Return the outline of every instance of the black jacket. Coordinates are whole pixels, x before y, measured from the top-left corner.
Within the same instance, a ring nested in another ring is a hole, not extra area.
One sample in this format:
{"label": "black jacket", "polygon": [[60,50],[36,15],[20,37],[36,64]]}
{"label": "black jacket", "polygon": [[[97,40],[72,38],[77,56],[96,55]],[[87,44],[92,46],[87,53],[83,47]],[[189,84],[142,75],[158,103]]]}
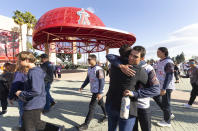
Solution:
{"label": "black jacket", "polygon": [[9,90],[11,86],[12,80],[13,82],[13,77],[14,77],[13,73],[7,72],[6,72],[1,75],[0,76],[0,99],[7,98],[8,96]]}
{"label": "black jacket", "polygon": [[53,81],[53,64],[52,66],[51,62],[48,61],[44,63],[41,65],[41,67],[46,74],[45,78],[44,79],[45,83],[52,83]]}
{"label": "black jacket", "polygon": [[[111,68],[110,85],[109,90],[107,94],[107,101],[106,99],[107,104],[110,104],[113,110],[121,111],[120,110],[121,104],[121,100],[123,96],[123,92],[126,90],[134,91],[136,87],[140,85],[138,84],[141,84],[145,86],[147,84],[148,76],[146,72],[145,73],[145,69],[140,66],[133,66],[132,69],[136,71],[136,75],[133,77],[129,77],[123,73],[122,72],[120,69],[112,65]],[[135,116],[137,116],[137,99],[131,98],[131,100],[130,115]]]}

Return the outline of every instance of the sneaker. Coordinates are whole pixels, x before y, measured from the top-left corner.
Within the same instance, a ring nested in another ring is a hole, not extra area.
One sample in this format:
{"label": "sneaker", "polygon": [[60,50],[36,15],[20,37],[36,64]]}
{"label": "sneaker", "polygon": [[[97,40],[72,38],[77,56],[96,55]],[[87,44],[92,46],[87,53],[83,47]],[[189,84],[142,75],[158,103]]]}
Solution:
{"label": "sneaker", "polygon": [[192,105],[186,104],[182,105],[186,108],[192,108]]}
{"label": "sneaker", "polygon": [[57,131],[65,131],[65,127],[63,126],[59,127],[59,130]]}
{"label": "sneaker", "polygon": [[163,127],[171,127],[171,124],[168,123],[164,121],[160,121],[162,122],[158,122],[157,125]]}
{"label": "sneaker", "polygon": [[97,121],[99,122],[97,123],[102,123],[107,121],[107,117],[105,116]]}
{"label": "sneaker", "polygon": [[78,127],[78,128],[80,131],[85,130],[89,129],[88,128],[88,125],[85,123],[83,123],[83,124]]}
{"label": "sneaker", "polygon": [[172,121],[175,117],[175,115],[173,114],[171,114],[171,119]]}
{"label": "sneaker", "polygon": [[42,113],[45,114],[49,112],[51,110],[43,110]]}
{"label": "sneaker", "polygon": [[2,110],[4,111],[0,112],[0,115],[2,115],[8,112],[6,111],[8,110]]}
{"label": "sneaker", "polygon": [[50,107],[52,107],[57,103],[53,101],[53,103],[52,101]]}

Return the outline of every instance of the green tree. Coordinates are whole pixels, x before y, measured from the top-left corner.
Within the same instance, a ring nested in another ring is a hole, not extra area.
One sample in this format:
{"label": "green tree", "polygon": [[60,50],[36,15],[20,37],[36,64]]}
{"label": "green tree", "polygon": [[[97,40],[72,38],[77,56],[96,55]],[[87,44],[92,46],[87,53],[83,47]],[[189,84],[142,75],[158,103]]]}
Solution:
{"label": "green tree", "polygon": [[81,59],[82,55],[81,53],[77,53],[77,59]]}
{"label": "green tree", "polygon": [[179,55],[177,55],[177,56],[172,58],[173,60],[174,61],[175,61],[179,64],[185,61],[185,56],[183,52]]}
{"label": "green tree", "polygon": [[[30,29],[33,29],[36,24],[37,20],[34,15],[33,16],[30,12],[26,11],[23,16],[24,22],[27,26],[27,46],[27,50],[32,49],[33,49],[32,45],[30,49],[30,46],[28,44],[29,44],[33,45],[29,42],[29,33]],[[34,53],[34,50],[33,51]]]}
{"label": "green tree", "polygon": [[35,49],[33,47],[31,42],[27,41],[26,43],[28,51],[29,50],[33,50],[31,51],[35,52]]}
{"label": "green tree", "polygon": [[185,56],[183,51],[180,55],[180,59],[182,63],[183,62],[185,61]]}
{"label": "green tree", "polygon": [[175,58],[175,59],[178,64],[181,63],[180,55],[177,55]]}
{"label": "green tree", "polygon": [[171,58],[175,63],[176,59],[175,57],[174,57]]}
{"label": "green tree", "polygon": [[[24,13],[20,12],[22,11],[17,10],[15,11],[14,12],[14,16],[12,17],[15,23],[19,25],[19,34],[20,38],[19,42],[23,41],[22,40],[22,26],[24,23]],[[23,49],[22,48],[22,50],[23,50]]]}
{"label": "green tree", "polygon": [[33,15],[29,12],[27,11],[24,13],[20,11],[16,10],[15,12],[14,10],[14,16],[11,18],[13,18],[15,23],[19,25],[19,29],[20,39],[21,37],[20,41],[22,41],[22,25],[25,24],[27,25],[27,38],[28,38],[27,41],[28,41],[27,44],[26,42],[27,46],[27,50],[29,50],[29,46],[28,44],[32,44],[29,42],[29,35],[28,37],[29,34],[30,29],[33,29],[37,21],[37,20],[34,15]]}
{"label": "green tree", "polygon": [[26,11],[23,16],[24,16],[23,19],[24,19],[24,23],[27,24],[27,34],[29,34],[29,30],[34,28],[34,27],[36,24],[37,20],[34,15],[33,16],[30,12]]}

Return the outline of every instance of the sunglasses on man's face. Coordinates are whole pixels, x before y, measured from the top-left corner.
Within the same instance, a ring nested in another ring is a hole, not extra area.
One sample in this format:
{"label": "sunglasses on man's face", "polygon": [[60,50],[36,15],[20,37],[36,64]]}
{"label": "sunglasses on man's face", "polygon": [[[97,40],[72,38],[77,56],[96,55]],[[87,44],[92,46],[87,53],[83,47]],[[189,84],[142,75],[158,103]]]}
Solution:
{"label": "sunglasses on man's face", "polygon": [[88,59],[89,62],[91,59]]}
{"label": "sunglasses on man's face", "polygon": [[192,65],[196,63],[194,62],[190,62],[191,63],[188,63]]}

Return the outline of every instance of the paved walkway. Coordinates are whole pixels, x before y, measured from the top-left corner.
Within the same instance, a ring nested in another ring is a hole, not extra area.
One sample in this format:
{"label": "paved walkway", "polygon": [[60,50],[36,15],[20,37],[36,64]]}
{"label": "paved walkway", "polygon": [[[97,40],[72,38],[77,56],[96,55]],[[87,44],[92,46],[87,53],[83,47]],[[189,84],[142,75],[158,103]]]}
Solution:
{"label": "paved walkway", "polygon": [[[53,84],[51,92],[53,96],[57,102],[56,106],[45,116],[43,114],[42,119],[45,121],[60,125],[64,125],[68,131],[77,131],[75,127],[76,126],[84,122],[88,109],[90,99],[91,95],[89,92],[89,86],[81,93],[77,92],[86,76],[86,70],[82,70],[80,71],[76,71],[72,73],[74,71],[67,71],[70,72],[62,75],[64,76],[60,79],[56,79]],[[172,128],[161,128],[156,126],[156,122],[162,120],[162,113],[158,106],[152,101],[151,103],[152,109],[152,131],[198,131],[198,104],[196,103],[194,104],[192,109],[186,109],[182,107],[182,104],[187,103],[190,93],[191,87],[189,83],[189,79],[181,79],[180,83],[176,85],[177,89],[173,92],[172,97],[172,111],[176,116],[172,123]],[[11,131],[11,127],[17,126],[18,122],[18,113],[17,104],[8,108],[8,113],[3,116],[4,117],[0,116],[0,131]],[[91,123],[88,131],[107,131],[107,122],[102,124],[98,124],[97,119],[102,118],[102,110],[98,107],[95,114],[94,118]],[[108,88],[108,78],[106,78],[106,91]]]}

